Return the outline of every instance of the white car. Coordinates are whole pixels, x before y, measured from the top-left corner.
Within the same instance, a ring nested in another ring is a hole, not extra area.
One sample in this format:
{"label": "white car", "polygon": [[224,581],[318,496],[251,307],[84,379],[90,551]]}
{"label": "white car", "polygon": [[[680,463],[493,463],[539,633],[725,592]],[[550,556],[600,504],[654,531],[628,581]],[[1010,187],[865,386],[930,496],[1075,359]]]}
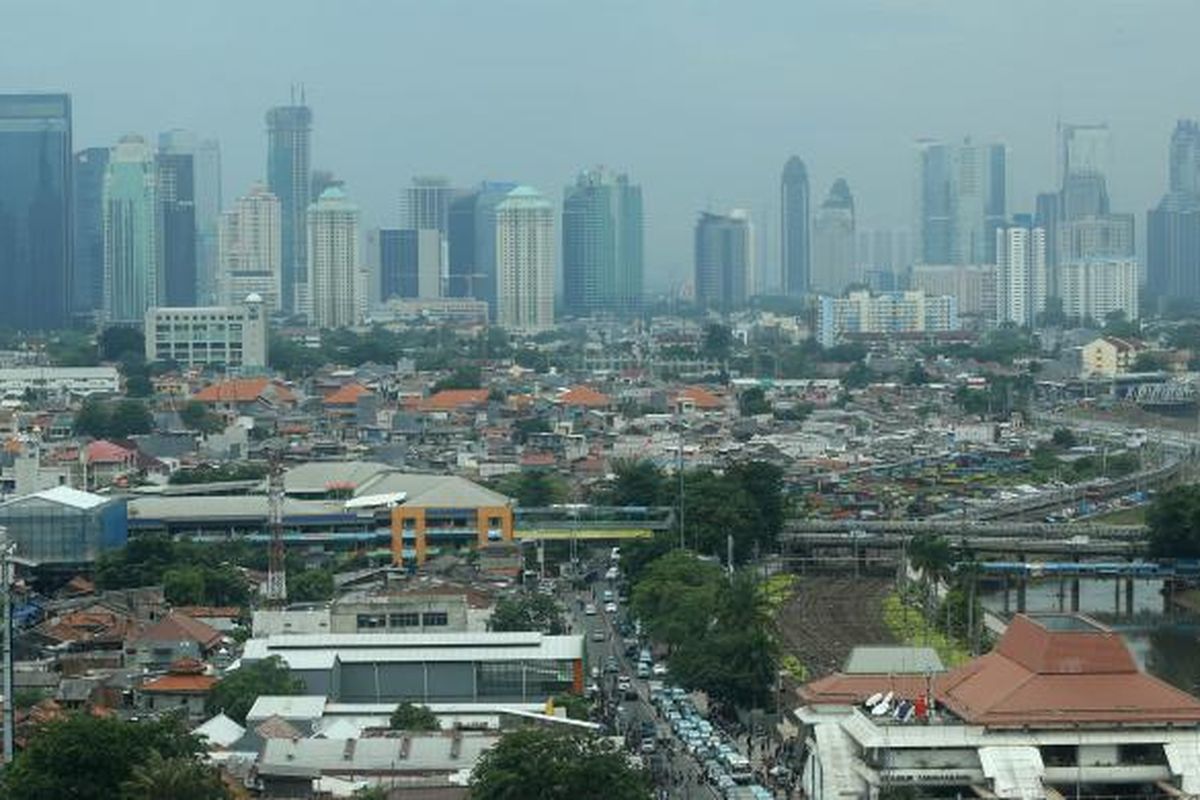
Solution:
{"label": "white car", "polygon": [[585,616],[596,616],[597,610],[595,604],[590,603],[585,606],[584,610]]}
{"label": "white car", "polygon": [[618,578],[619,572],[617,567],[614,566],[607,569],[605,573],[605,580],[612,581],[616,580]]}
{"label": "white car", "polygon": [[652,665],[652,674],[657,677],[668,675],[668,669],[666,663],[659,662]]}
{"label": "white car", "polygon": [[606,613],[616,613],[618,609],[617,603],[613,602],[609,602],[605,604],[604,609]]}

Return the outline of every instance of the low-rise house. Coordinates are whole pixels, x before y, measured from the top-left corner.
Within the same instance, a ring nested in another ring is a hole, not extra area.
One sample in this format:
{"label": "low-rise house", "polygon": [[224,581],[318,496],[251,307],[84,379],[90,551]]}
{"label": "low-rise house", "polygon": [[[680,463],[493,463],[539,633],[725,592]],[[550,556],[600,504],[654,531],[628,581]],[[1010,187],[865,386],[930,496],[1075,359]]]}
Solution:
{"label": "low-rise house", "polygon": [[205,718],[205,707],[208,697],[218,680],[214,675],[207,674],[205,663],[192,659],[182,659],[171,664],[166,674],[143,684],[137,692],[139,703],[142,708],[150,712],[183,711],[189,720],[198,721]]}
{"label": "low-rise house", "polygon": [[202,622],[180,614],[173,613],[153,624],[130,639],[126,646],[127,654],[134,665],[150,670],[166,670],[172,663],[185,659],[203,661],[220,647],[222,637],[219,632]]}

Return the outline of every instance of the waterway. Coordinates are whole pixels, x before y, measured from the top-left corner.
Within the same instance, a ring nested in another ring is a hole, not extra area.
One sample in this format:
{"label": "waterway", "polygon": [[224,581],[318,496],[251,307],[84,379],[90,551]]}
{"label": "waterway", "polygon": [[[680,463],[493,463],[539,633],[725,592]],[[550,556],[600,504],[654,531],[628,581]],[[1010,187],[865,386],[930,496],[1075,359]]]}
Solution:
{"label": "waterway", "polygon": [[[1120,633],[1141,665],[1151,673],[1186,691],[1200,694],[1200,616],[1175,610],[1164,613],[1164,582],[1160,580],[1136,580],[1132,582],[1132,615],[1128,612],[1125,580],[1109,579],[1079,579],[1079,610],[1109,626]],[[1026,609],[1030,612],[1059,612],[1071,610],[1071,581],[1054,578],[1031,581],[1026,590]],[[1002,614],[1005,607],[1004,590],[996,588],[981,593],[981,600],[985,608]],[[1009,591],[1009,611],[1016,611],[1016,587]]]}

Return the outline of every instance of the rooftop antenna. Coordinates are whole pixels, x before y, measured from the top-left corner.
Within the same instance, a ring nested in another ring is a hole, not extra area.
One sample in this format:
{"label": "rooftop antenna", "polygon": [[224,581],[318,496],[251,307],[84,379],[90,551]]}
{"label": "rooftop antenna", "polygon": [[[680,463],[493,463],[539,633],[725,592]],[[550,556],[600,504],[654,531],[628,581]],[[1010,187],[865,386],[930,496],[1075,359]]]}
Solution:
{"label": "rooftop antenna", "polygon": [[279,452],[273,449],[270,455],[269,478],[268,482],[270,543],[266,597],[268,604],[275,606],[282,606],[286,603],[287,597],[285,559],[285,548],[283,540],[283,507],[284,495],[282,463]]}

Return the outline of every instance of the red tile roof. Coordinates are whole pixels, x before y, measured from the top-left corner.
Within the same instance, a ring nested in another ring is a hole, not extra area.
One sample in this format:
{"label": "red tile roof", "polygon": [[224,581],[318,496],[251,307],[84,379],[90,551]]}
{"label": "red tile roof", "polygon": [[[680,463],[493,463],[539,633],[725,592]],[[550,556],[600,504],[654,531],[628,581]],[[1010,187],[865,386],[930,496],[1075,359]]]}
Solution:
{"label": "red tile roof", "polygon": [[676,401],[690,400],[697,409],[704,410],[719,410],[724,408],[726,404],[723,400],[714,394],[700,387],[690,386],[679,390],[676,395]]}
{"label": "red tile roof", "polygon": [[206,386],[194,395],[193,399],[208,403],[248,403],[253,402],[264,396],[270,387],[279,400],[286,403],[294,401],[294,396],[287,388],[265,377],[230,380]]}
{"label": "red tile roof", "polygon": [[207,694],[219,680],[215,676],[191,674],[167,674],[144,684],[141,688],[142,692],[163,693]]}
{"label": "red tile roof", "polygon": [[98,440],[87,444],[86,459],[89,464],[104,463],[122,464],[131,463],[136,459],[136,451],[129,450],[111,442],[103,440]]}
{"label": "red tile roof", "polygon": [[420,409],[426,411],[447,411],[474,406],[483,405],[488,401],[489,389],[448,389],[438,392],[420,402]]}
{"label": "red tile roof", "polygon": [[369,389],[355,382],[351,382],[339,388],[324,398],[323,403],[328,406],[337,405],[353,405],[357,403],[360,396],[373,394]]}
{"label": "red tile roof", "polygon": [[601,409],[611,407],[612,399],[608,396],[587,386],[580,385],[572,388],[558,396],[557,402],[564,406]]}

